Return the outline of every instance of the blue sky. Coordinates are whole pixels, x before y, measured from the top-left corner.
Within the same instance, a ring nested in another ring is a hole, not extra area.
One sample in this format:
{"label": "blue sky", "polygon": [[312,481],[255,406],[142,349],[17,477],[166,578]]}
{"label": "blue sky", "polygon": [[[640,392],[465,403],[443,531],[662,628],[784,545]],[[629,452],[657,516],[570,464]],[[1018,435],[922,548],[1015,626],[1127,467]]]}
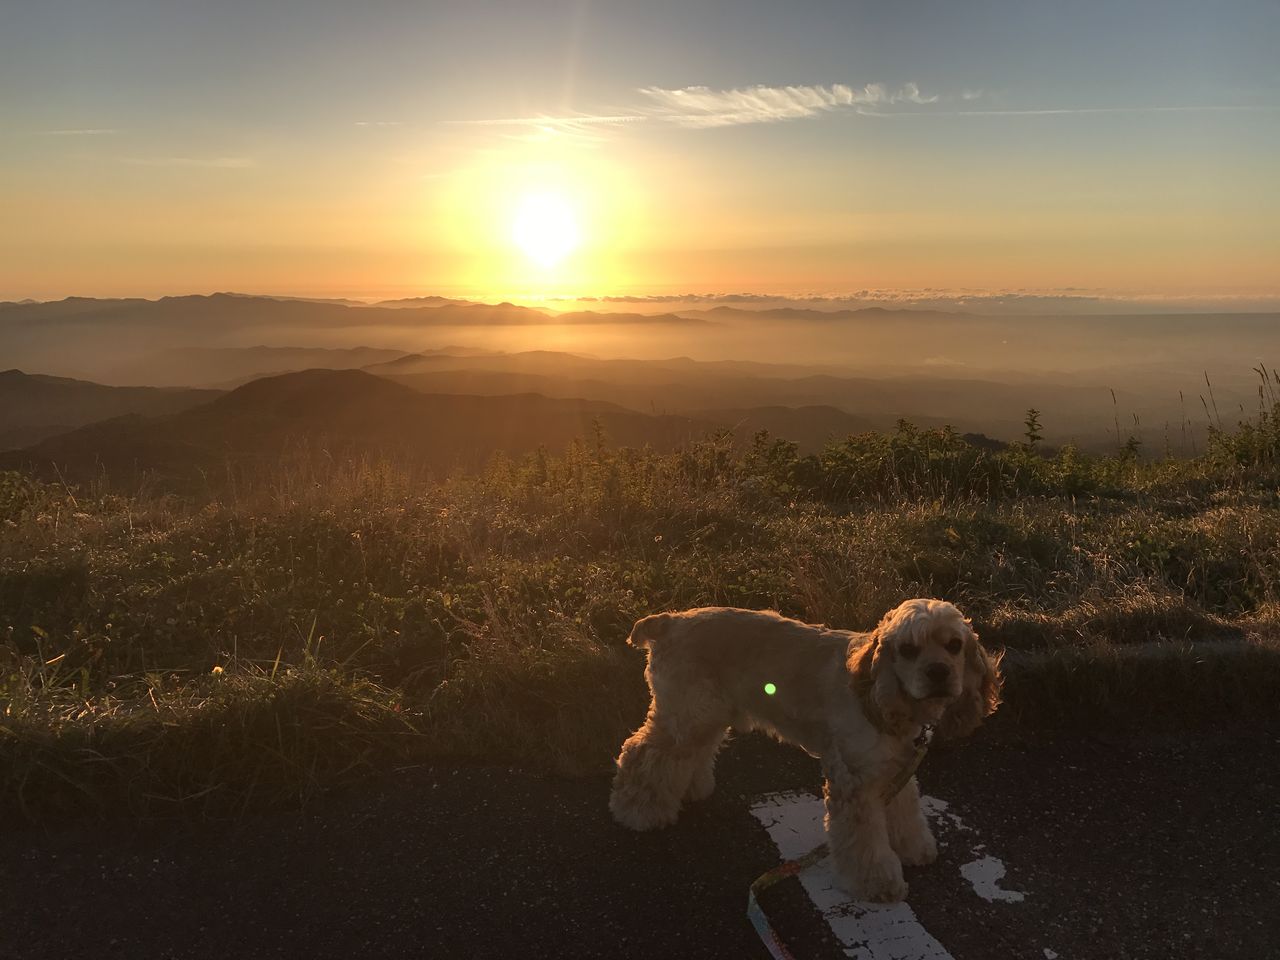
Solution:
{"label": "blue sky", "polygon": [[[516,177],[559,163],[564,181],[595,179],[580,203],[592,206],[602,269],[586,265],[565,282],[643,287],[709,285],[835,290],[848,285],[1001,285],[998,257],[1029,244],[1042,263],[1012,263],[1007,284],[1124,286],[1108,235],[1134,251],[1133,289],[1155,293],[1200,263],[1199,292],[1259,291],[1276,245],[1274,159],[1280,140],[1280,3],[961,3],[524,3],[146,2],[44,0],[0,10],[1,201],[10,207],[0,249],[24,254],[42,289],[82,289],[128,268],[143,285],[147,267],[176,283],[305,282],[308,269],[329,275],[344,253],[355,262],[349,284],[448,286],[458,275],[480,284],[498,249],[443,216],[468,218],[451,196],[485,186],[470,174],[486,165]],[[344,229],[320,243],[308,212],[327,207]],[[960,247],[966,234],[994,244],[980,263]],[[692,210],[700,219],[671,238],[669,224]],[[0,293],[16,293],[20,279],[0,273]],[[1045,224],[1040,236],[1018,218],[1029,211]],[[208,278],[189,268],[197,256],[213,261]],[[1162,272],[1152,252],[1166,248],[1170,266]],[[260,261],[275,249],[275,273]],[[138,218],[120,229],[123,210]]]}
{"label": "blue sky", "polygon": [[7,92],[5,110],[36,124],[69,129],[78,123],[182,123],[192,115],[236,129],[296,120],[329,119],[339,111],[390,111],[418,121],[575,109],[588,112],[627,102],[639,87],[661,87],[915,82],[928,91],[985,90],[1005,108],[1274,104],[1280,77],[1274,53],[1280,33],[1280,6],[1273,3],[940,2],[936,3],[582,2],[441,3],[367,2],[121,2],[117,0],[46,0],[8,6],[0,23],[0,81]]}

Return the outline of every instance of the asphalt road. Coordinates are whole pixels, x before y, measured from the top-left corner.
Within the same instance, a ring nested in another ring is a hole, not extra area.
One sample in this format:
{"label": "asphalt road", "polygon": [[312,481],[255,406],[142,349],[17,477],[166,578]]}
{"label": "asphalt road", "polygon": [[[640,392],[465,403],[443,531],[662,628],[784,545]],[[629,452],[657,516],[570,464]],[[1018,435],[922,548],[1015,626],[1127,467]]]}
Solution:
{"label": "asphalt road", "polygon": [[[488,767],[426,767],[402,771],[318,801],[305,813],[258,816],[239,824],[80,824],[51,831],[9,829],[0,840],[0,960],[59,960],[80,956],[136,958],[378,957],[383,958],[768,958],[744,913],[747,886],[778,859],[767,834],[749,812],[750,800],[775,790],[819,788],[817,765],[797,751],[752,736],[734,741],[721,757],[719,790],[669,830],[637,836],[614,825],[606,810],[608,778],[562,781]],[[968,829],[941,831],[942,855],[934,866],[909,870],[910,903],[923,926],[958,960],[994,958],[1272,958],[1280,954],[1280,728],[1268,728],[1029,743],[983,740],[931,752],[919,774],[925,793],[945,799]],[[769,892],[764,904],[798,957],[840,956],[825,923],[794,879]],[[959,870],[983,851],[997,856],[1008,870],[1001,885],[1026,894],[1021,902],[986,902]]]}

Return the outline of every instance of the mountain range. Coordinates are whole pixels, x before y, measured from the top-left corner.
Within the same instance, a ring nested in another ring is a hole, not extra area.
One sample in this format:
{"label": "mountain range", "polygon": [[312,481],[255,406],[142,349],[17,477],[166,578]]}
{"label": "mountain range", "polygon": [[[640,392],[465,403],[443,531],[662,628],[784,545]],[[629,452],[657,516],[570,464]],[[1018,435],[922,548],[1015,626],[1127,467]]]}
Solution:
{"label": "mountain range", "polygon": [[[249,412],[236,404],[268,402],[254,382],[305,375],[365,411],[380,387],[378,414],[420,447],[428,443],[393,406],[423,413],[421,396],[433,397],[433,418],[477,423],[472,436],[516,451],[540,444],[555,446],[598,416],[612,419],[615,441],[667,444],[675,437],[728,428],[745,437],[762,428],[813,451],[835,436],[892,428],[899,419],[1012,441],[1022,435],[1027,408],[1039,409],[1046,442],[1110,451],[1133,435],[1151,452],[1195,453],[1211,426],[1228,428],[1266,403],[1253,368],[1280,354],[1280,317],[1262,314],[1039,318],[869,307],[826,311],[777,304],[755,309],[721,303],[657,315],[576,310],[564,314],[507,303],[487,304],[436,296],[367,303],[234,294],[146,299],[0,303],[0,352],[14,369],[0,376],[0,448],[25,449],[33,462],[62,456],[83,464],[104,456],[131,464],[201,462],[262,454],[285,435],[359,449],[363,438],[389,449],[394,438],[379,426],[344,419],[344,403],[314,405],[328,414]],[[433,465],[475,463],[482,445],[441,427],[437,456],[412,455]],[[244,441],[219,425],[234,408]],[[358,378],[317,379],[325,370],[362,372]],[[497,410],[527,433],[500,430]],[[264,434],[248,421],[274,424]]]}
{"label": "mountain range", "polygon": [[160,416],[176,413],[210,401],[220,395],[220,391],[182,388],[116,387],[66,378],[29,374],[14,369],[0,372],[0,450],[22,447],[87,424],[122,415]]}
{"label": "mountain range", "polygon": [[[0,302],[0,352],[8,365],[95,380],[114,378],[122,368],[136,377],[140,359],[159,352],[184,347],[241,347],[272,342],[334,348],[417,340],[432,329],[493,331],[554,325],[562,327],[700,327],[707,321],[671,315],[612,314],[578,311],[555,315],[506,302],[491,304],[430,298],[427,304],[399,301],[370,305],[221,293],[161,298],[157,300],[69,298],[56,302]],[[148,374],[141,382],[152,384],[156,379]],[[149,369],[163,375],[162,364]]]}
{"label": "mountain range", "polygon": [[572,440],[593,438],[598,426],[612,444],[666,449],[710,431],[712,425],[683,417],[646,415],[597,401],[552,399],[536,395],[489,397],[425,394],[358,370],[311,370],[255,380],[207,403],[165,416],[124,415],[50,437],[25,449],[0,454],[0,468],[30,468],[76,479],[100,475],[127,484],[146,474],[164,485],[186,486],[208,478],[277,464],[294,449],[306,449],[334,459],[384,458],[443,474],[458,468],[475,468],[499,451],[518,456],[544,446],[559,452]]}

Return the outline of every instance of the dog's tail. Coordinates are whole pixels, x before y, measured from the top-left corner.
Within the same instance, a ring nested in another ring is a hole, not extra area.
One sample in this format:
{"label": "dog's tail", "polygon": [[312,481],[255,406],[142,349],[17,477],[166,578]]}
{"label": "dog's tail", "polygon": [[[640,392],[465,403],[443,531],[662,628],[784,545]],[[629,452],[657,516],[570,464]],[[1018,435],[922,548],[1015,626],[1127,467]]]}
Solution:
{"label": "dog's tail", "polygon": [[642,618],[635,623],[627,640],[630,645],[639,648],[651,648],[653,641],[663,638],[667,633],[671,624],[676,618],[667,613],[661,613]]}

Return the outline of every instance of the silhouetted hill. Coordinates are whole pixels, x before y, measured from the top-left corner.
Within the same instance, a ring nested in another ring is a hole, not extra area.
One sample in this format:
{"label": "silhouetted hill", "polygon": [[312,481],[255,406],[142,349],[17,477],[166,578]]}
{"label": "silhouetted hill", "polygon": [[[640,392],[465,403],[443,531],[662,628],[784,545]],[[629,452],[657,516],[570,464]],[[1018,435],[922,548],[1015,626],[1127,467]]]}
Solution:
{"label": "silhouetted hill", "polygon": [[483,371],[536,376],[601,378],[613,382],[643,385],[664,382],[670,379],[721,379],[732,376],[782,379],[816,375],[825,371],[822,367],[809,365],[730,360],[702,361],[683,356],[663,359],[601,358],[562,351],[538,350],[504,352],[446,349],[410,354],[386,363],[369,365],[363,369],[375,374],[397,376],[448,371]]}
{"label": "silhouetted hill", "polygon": [[413,297],[378,301],[368,305],[373,307],[399,309],[415,307],[427,307],[453,305],[474,305],[476,301],[435,296]]}
{"label": "silhouetted hill", "polygon": [[[799,442],[804,449],[817,449],[827,437],[872,430],[892,430],[901,418],[926,426],[949,424],[961,431],[985,433],[1008,441],[1022,437],[1024,412],[1031,406],[1047,412],[1052,444],[1075,440],[1085,446],[1114,449],[1114,411],[1141,409],[1140,400],[1129,392],[1094,385],[1049,381],[1012,383],[954,377],[884,376],[879,378],[812,374],[812,368],[731,361],[702,362],[683,357],[665,360],[605,360],[549,351],[505,354],[408,356],[365,369],[424,392],[494,395],[533,392],[552,397],[602,400],[646,413],[678,414],[725,424],[747,418],[742,433],[768,428],[772,434]],[[1163,430],[1169,406],[1143,419]]]}
{"label": "silhouetted hill", "polygon": [[128,414],[153,416],[174,413],[210,401],[220,393],[214,390],[166,389],[151,387],[113,387],[85,381],[27,373],[15,369],[0,372],[0,450],[29,445],[47,437],[97,421]]}
{"label": "silhouetted hill", "polygon": [[691,415],[699,419],[720,424],[734,431],[735,435],[747,440],[763,429],[773,437],[796,442],[803,453],[819,451],[831,440],[873,431],[878,428],[874,422],[866,418],[855,416],[831,406],[808,406],[799,407],[765,406],[752,408],[698,410]]}
{"label": "silhouetted hill", "polygon": [[283,301],[295,301],[307,303],[319,303],[338,304],[347,306],[360,307],[368,305],[365,301],[346,298],[328,298],[280,295],[269,295],[240,293],[232,291],[228,291],[221,294],[227,296],[238,297],[250,299],[257,298],[262,298]]}
{"label": "silhouetted hill", "polygon": [[685,326],[705,322],[699,318],[688,317],[672,313],[651,314],[633,313],[605,313],[593,311],[570,311],[554,315],[555,322],[574,324],[635,324],[639,325],[656,324],[673,324]]}
{"label": "silhouetted hill", "polygon": [[678,413],[706,423],[733,430],[740,440],[746,440],[763,428],[776,437],[796,441],[805,453],[820,449],[830,439],[890,426],[893,421],[882,414],[874,418],[857,416],[829,405],[744,407],[703,409],[704,404],[723,402],[727,395],[748,400],[754,396],[770,394],[782,381],[746,385],[711,379],[700,384],[684,381],[667,371],[658,371],[652,379],[642,383],[629,383],[616,380],[558,377],[550,375],[478,370],[449,370],[387,377],[391,380],[424,392],[493,395],[536,393],[550,397],[603,400],[644,413]]}
{"label": "silhouetted hill", "polygon": [[256,345],[247,347],[210,348],[206,347],[182,347],[150,353],[117,366],[110,371],[110,379],[117,382],[146,382],[161,386],[180,385],[212,386],[229,390],[250,379],[308,369],[354,369],[388,361],[403,355],[402,350],[365,347],[331,348]]}
{"label": "silhouetted hill", "polygon": [[153,302],[139,298],[89,298],[72,296],[56,301],[43,301],[29,300],[0,302],[0,321],[14,322],[55,319],[131,307],[140,307]]}
{"label": "silhouetted hill", "polygon": [[959,311],[944,311],[920,309],[873,307],[838,310],[819,310],[808,308],[791,307],[752,309],[728,306],[719,306],[700,310],[681,310],[680,315],[718,321],[750,321],[785,320],[821,323],[833,323],[852,320],[937,320],[942,319],[961,322],[972,316]]}
{"label": "silhouetted hill", "polygon": [[556,400],[536,395],[490,397],[425,394],[358,370],[311,370],[251,382],[203,406],[163,418],[130,417],[102,422],[49,439],[24,450],[0,455],[0,468],[27,465],[48,471],[55,465],[67,476],[104,473],[109,479],[127,482],[145,472],[167,481],[182,483],[262,464],[273,469],[293,447],[302,446],[336,457],[379,456],[440,471],[480,465],[499,450],[518,456],[542,446],[558,450],[576,438],[592,438],[598,421],[610,444],[669,448],[712,427],[689,418],[648,416],[605,403],[581,400]]}

